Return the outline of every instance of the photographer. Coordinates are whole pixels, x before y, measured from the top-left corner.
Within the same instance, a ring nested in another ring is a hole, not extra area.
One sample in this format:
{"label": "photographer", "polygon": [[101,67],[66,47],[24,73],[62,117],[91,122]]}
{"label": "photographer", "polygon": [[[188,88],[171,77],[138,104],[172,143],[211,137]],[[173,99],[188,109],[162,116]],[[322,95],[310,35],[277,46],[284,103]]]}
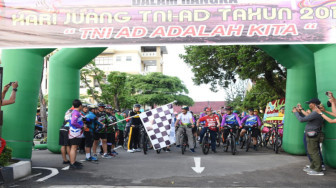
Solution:
{"label": "photographer", "polygon": [[330,123],[336,123],[336,119],[332,119],[330,118],[326,115],[323,113],[326,113],[332,116],[336,117],[336,100],[333,95],[333,93],[329,91],[330,92],[326,92],[327,96],[329,97],[328,106],[332,108],[332,112],[326,111],[326,110],[323,105],[320,105],[320,109],[316,109],[315,111],[322,116],[322,118],[329,122]]}
{"label": "photographer", "polygon": [[[1,106],[9,105],[15,103],[16,97],[16,93],[18,90],[17,91],[18,86],[18,82],[10,82],[9,84],[5,85],[3,90],[2,93],[2,98],[1,102],[2,100]],[[9,100],[4,100],[5,96],[8,91],[11,86],[13,89]]]}
{"label": "photographer", "polygon": [[319,155],[319,143],[321,134],[321,129],[324,121],[322,117],[315,111],[321,103],[319,99],[314,98],[307,102],[305,103],[309,104],[309,108],[313,111],[312,113],[305,115],[302,112],[300,108],[294,107],[292,111],[300,122],[307,122],[305,129],[307,144],[307,151],[311,158],[311,163],[309,167],[308,166],[303,169],[309,175],[325,175],[322,171],[322,163],[321,159]]}

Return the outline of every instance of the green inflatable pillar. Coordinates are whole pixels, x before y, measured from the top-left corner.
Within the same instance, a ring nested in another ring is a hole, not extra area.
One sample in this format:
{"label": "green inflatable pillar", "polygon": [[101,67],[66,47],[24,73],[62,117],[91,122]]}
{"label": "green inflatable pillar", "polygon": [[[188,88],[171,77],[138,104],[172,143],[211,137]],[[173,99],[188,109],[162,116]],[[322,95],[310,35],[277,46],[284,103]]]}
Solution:
{"label": "green inflatable pillar", "polygon": [[[32,154],[32,144],[34,133],[35,119],[42,73],[44,62],[44,57],[55,49],[15,49],[11,50],[2,50],[2,63],[4,70],[3,85],[7,84],[10,82],[19,81],[19,86],[16,98],[16,103],[11,105],[2,107],[4,114],[2,136],[13,150],[12,156],[15,158],[23,158],[30,159]],[[10,98],[11,88],[7,94],[7,98]]]}
{"label": "green inflatable pillar", "polygon": [[266,46],[259,46],[275,59],[281,64],[287,68],[286,100],[285,120],[284,124],[283,149],[287,152],[291,154],[298,155],[302,155],[306,153],[303,142],[305,123],[300,123],[292,113],[292,107],[296,106],[299,101],[307,110],[308,106],[304,102],[309,100],[312,98],[317,96],[315,71],[314,64],[314,57],[312,52],[308,48],[303,45],[268,45]]}
{"label": "green inflatable pillar", "polygon": [[49,79],[49,104],[48,109],[49,113],[48,118],[48,137],[47,146],[49,151],[56,153],[60,152],[59,139],[59,130],[63,123],[64,119],[65,112],[72,106],[72,101],[75,99],[79,99],[80,81],[80,69],[89,63],[93,59],[98,55],[103,52],[106,48],[67,48],[59,51],[50,58]]}
{"label": "green inflatable pillar", "polygon": [[[336,96],[336,88],[334,84],[335,82],[336,65],[335,61],[336,57],[336,45],[332,45],[315,52],[315,65],[316,69],[317,89],[318,95],[320,100],[321,100],[325,107],[327,107],[326,102],[327,104],[328,98],[326,95],[326,91],[332,91]],[[323,155],[325,163],[331,167],[336,168],[336,124],[330,124],[326,121],[324,128],[325,138],[323,145]],[[327,108],[328,111],[331,111],[331,108]],[[334,119],[334,117],[331,118]]]}

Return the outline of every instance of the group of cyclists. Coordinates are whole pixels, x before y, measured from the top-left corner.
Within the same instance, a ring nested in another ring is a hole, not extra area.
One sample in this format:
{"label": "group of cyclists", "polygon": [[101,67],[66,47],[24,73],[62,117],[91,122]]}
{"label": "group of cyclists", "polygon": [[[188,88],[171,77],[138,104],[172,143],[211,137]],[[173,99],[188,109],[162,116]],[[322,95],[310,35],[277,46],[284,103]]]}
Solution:
{"label": "group of cyclists", "polygon": [[[251,135],[253,142],[253,146],[254,150],[257,150],[257,138],[261,133],[260,129],[262,125],[262,121],[258,115],[258,110],[248,109],[248,114],[244,116],[244,113],[240,114],[233,110],[233,108],[228,106],[224,108],[224,112],[220,114],[209,107],[204,107],[204,112],[200,114],[199,118],[191,112],[189,111],[189,107],[184,106],[181,113],[176,117],[175,127],[177,128],[176,141],[176,147],[181,147],[181,135],[185,129],[188,138],[188,142],[189,148],[191,152],[195,152],[195,135],[197,135],[200,145],[202,145],[203,141],[204,134],[208,131],[210,132],[211,144],[211,150],[216,154],[217,137],[221,138],[222,142],[226,144],[225,140],[226,140],[228,136],[230,131],[238,134],[239,140],[241,142],[248,129],[252,131]],[[238,139],[237,142],[238,145]]]}
{"label": "group of cyclists", "polygon": [[[96,106],[82,104],[79,100],[74,102],[72,107],[65,114],[64,123],[60,130],[60,139],[59,143],[62,147],[61,150],[64,164],[71,164],[71,168],[80,168],[81,164],[77,162],[71,163],[65,155],[71,153],[74,148],[71,146],[76,145],[75,149],[81,149],[86,157],[86,161],[98,161],[98,155],[100,154],[101,158],[112,158],[119,154],[115,150],[115,148],[124,147],[128,153],[140,152],[143,146],[141,146],[142,126],[142,122],[139,116],[141,105],[135,104],[132,110],[122,112],[112,109],[111,105],[106,105],[101,103]],[[230,129],[237,130],[237,134],[240,134],[240,140],[244,135],[248,128],[252,129],[252,133],[254,149],[257,150],[257,143],[256,138],[260,133],[260,127],[262,123],[255,110],[249,108],[249,114],[242,117],[233,111],[232,107],[225,107],[223,113],[219,113],[214,111],[209,107],[204,108],[204,112],[199,116],[192,113],[187,106],[183,106],[179,115],[176,111],[173,116],[172,127],[173,131],[175,127],[176,136],[175,134],[176,147],[181,147],[181,135],[185,133],[188,139],[187,144],[191,152],[195,152],[197,139],[202,145],[204,133],[210,132],[211,144],[212,151],[216,153],[216,141],[218,135],[223,136],[223,143],[227,139]],[[163,149],[168,152],[171,151],[169,147]],[[100,153],[96,152],[100,147]],[[151,147],[149,142],[148,147]]]}

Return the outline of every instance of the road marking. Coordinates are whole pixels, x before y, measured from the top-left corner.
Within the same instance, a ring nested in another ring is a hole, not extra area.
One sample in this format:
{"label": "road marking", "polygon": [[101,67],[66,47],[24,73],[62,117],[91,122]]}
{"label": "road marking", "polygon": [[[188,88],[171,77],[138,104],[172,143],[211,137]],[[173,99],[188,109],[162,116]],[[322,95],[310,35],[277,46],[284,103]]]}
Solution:
{"label": "road marking", "polygon": [[51,172],[52,173],[44,177],[37,180],[35,181],[38,182],[42,182],[52,177],[56,176],[59,172],[56,168],[52,168],[40,167],[34,167],[32,168],[39,169],[50,170]]}
{"label": "road marking", "polygon": [[37,173],[39,174],[34,174],[21,179],[18,181],[25,181],[34,177],[42,175],[42,173]]}
{"label": "road marking", "polygon": [[195,167],[191,167],[196,173],[201,174],[205,168],[206,167],[201,167],[201,158],[199,157],[194,157]]}
{"label": "road marking", "polygon": [[67,166],[61,169],[62,170],[69,170],[70,166]]}

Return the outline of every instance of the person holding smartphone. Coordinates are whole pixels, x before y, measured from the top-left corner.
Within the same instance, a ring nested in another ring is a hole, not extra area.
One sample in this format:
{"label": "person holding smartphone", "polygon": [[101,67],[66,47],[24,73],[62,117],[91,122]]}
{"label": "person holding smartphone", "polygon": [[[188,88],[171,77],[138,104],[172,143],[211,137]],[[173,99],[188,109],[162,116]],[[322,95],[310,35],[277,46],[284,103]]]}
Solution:
{"label": "person holding smartphone", "polygon": [[[17,81],[15,82],[10,82],[9,84],[5,85],[3,91],[2,90],[2,95],[1,106],[4,106],[9,105],[15,103],[16,98],[16,94],[18,90],[17,87],[18,89],[18,83]],[[8,91],[11,86],[12,88],[12,92],[9,100],[4,100],[7,92],[8,92]]]}

